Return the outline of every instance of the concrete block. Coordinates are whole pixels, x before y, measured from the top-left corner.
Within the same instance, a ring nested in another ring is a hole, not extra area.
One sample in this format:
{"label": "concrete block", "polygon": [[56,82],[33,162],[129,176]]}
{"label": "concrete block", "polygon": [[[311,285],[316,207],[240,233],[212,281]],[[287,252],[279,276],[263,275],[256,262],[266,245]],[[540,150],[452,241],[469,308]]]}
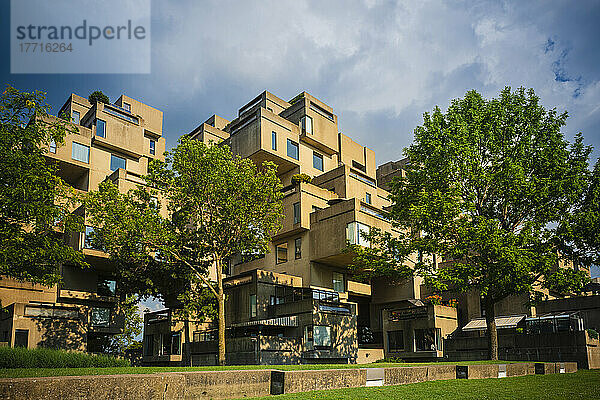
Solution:
{"label": "concrete block", "polygon": [[342,369],[332,370],[309,370],[283,371],[283,393],[293,393],[317,390],[322,390],[366,386],[367,379],[366,374],[366,369]]}
{"label": "concrete block", "polygon": [[555,363],[535,363],[535,374],[552,374],[556,372],[555,367]]}
{"label": "concrete block", "polygon": [[399,367],[385,368],[385,372],[384,385],[396,385],[412,383],[423,382],[428,380],[428,366],[421,366],[419,367]]}
{"label": "concrete block", "polygon": [[436,380],[443,380],[456,379],[456,365],[431,365],[427,367],[427,380],[431,381]]}
{"label": "concrete block", "polygon": [[271,370],[233,370],[231,371],[206,371],[184,372],[180,373],[184,379],[185,387],[185,400],[200,399],[218,399],[266,396],[271,393]]}

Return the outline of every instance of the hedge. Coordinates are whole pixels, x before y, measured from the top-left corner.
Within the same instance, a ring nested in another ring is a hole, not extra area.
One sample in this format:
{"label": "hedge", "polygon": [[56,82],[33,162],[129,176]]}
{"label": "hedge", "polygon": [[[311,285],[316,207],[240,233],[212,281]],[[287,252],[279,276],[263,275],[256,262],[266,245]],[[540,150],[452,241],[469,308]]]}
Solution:
{"label": "hedge", "polygon": [[105,355],[97,355],[86,353],[43,348],[31,349],[20,347],[15,348],[9,347],[0,347],[0,368],[73,368],[96,367],[125,367],[129,366],[129,361],[125,359],[117,358]]}

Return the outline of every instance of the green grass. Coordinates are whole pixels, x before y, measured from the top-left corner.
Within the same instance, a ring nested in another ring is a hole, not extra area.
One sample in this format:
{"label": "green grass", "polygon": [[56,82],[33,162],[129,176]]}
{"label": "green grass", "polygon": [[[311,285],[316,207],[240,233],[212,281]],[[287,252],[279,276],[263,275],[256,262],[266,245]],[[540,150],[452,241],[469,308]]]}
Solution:
{"label": "green grass", "polygon": [[[101,375],[112,374],[144,374],[174,372],[205,371],[262,369],[295,370],[341,369],[343,368],[394,367],[428,365],[432,363],[374,363],[370,364],[334,364],[292,365],[249,365],[216,367],[218,366],[192,367],[119,367],[97,368],[26,368],[0,369],[0,378],[33,377],[65,376]],[[486,364],[513,363],[505,361],[470,361],[468,362],[443,362],[437,364],[446,364],[451,365],[458,364],[462,365],[473,364]]]}
{"label": "green grass", "polygon": [[125,367],[129,366],[129,361],[104,355],[96,355],[79,352],[71,352],[67,351],[43,348],[29,349],[21,347],[14,348],[10,347],[0,347],[0,371],[21,368],[29,369],[36,368],[84,368],[121,367]]}
{"label": "green grass", "polygon": [[509,400],[558,399],[579,400],[600,399],[600,370],[581,370],[576,373],[568,374],[534,375],[519,377],[496,379],[462,380],[437,381],[385,387],[357,388],[317,391],[303,393],[283,395],[275,397],[262,397],[262,399],[292,400],[367,399],[379,400],[390,399],[415,400],[449,400],[454,399],[471,400]]}

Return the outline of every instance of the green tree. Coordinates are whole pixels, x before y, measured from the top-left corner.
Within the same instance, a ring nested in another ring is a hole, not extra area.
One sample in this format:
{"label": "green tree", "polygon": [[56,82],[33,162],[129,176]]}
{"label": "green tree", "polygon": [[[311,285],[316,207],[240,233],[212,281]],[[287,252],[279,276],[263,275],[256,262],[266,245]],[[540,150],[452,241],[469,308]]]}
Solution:
{"label": "green tree", "polygon": [[52,117],[47,113],[50,107],[45,101],[45,94],[38,91],[27,93],[8,86],[0,98],[0,204],[0,275],[50,286],[60,281],[60,265],[66,262],[84,265],[82,253],[65,244],[62,236],[82,230],[82,220],[70,212],[73,207],[73,191],[57,174],[57,166],[46,159],[50,146],[61,146],[67,132],[76,128],[61,119]]}
{"label": "green tree", "polygon": [[123,313],[125,321],[123,332],[120,334],[110,336],[109,342],[105,352],[124,357],[126,354],[126,350],[136,342],[137,344],[136,337],[142,333],[143,327],[143,319],[140,314],[138,306],[140,298],[138,295],[127,295],[118,305],[119,312]]}
{"label": "green tree", "polygon": [[110,102],[109,98],[101,91],[96,90],[98,91],[95,91],[89,95],[88,100],[92,105],[98,102],[106,104],[109,104]]}
{"label": "green tree", "polygon": [[[375,230],[370,236],[375,246],[371,250],[352,245],[348,250],[356,253],[354,265],[359,272],[401,278],[415,273],[424,277],[426,283],[440,290],[478,291],[481,296],[486,318],[489,341],[489,357],[495,360],[499,357],[494,306],[504,298],[516,294],[532,292],[537,282],[556,291],[578,291],[587,280],[582,272],[557,268],[560,235],[556,230],[576,208],[589,183],[588,159],[591,149],[584,146],[580,134],[571,145],[559,130],[564,126],[568,114],[544,109],[533,90],[505,88],[498,98],[487,100],[475,91],[468,92],[464,98],[453,100],[445,114],[436,107],[432,114],[424,113],[424,124],[416,128],[414,142],[405,152],[410,161],[406,167],[406,177],[392,182],[390,218],[404,233],[396,237]],[[440,264],[434,261],[440,257],[452,261]]]}
{"label": "green tree", "polygon": [[[244,252],[267,252],[270,238],[280,227],[282,216],[281,191],[282,185],[276,174],[276,165],[266,162],[259,168],[250,160],[233,155],[228,146],[211,146],[183,137],[173,151],[167,154],[166,162],[152,161],[146,178],[147,188],[140,187],[137,191],[123,194],[110,182],[102,182],[98,192],[89,193],[86,200],[86,209],[96,230],[96,238],[118,264],[118,277],[126,291],[160,296],[168,307],[180,307],[188,315],[201,315],[216,308],[219,334],[219,363],[225,363],[225,305],[222,279],[224,263],[234,255]],[[208,277],[211,268],[216,268],[216,282],[211,282]],[[156,200],[159,195],[167,205],[162,208]]]}

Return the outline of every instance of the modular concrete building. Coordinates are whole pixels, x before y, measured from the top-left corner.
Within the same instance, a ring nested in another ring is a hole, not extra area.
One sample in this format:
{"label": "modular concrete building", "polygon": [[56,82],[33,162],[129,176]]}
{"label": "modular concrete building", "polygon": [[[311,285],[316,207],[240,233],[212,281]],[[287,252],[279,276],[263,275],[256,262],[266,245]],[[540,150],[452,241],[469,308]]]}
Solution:
{"label": "modular concrete building", "polygon": [[[105,253],[94,248],[87,238],[94,228],[86,225],[84,232],[63,238],[73,247],[82,251],[90,268],[83,268],[65,264],[61,268],[62,281],[59,285],[48,287],[20,282],[5,278],[0,279],[0,298],[2,309],[0,316],[0,341],[9,346],[37,347],[41,346],[94,352],[99,351],[108,336],[122,332],[124,320],[117,307],[119,285],[114,276],[114,269]],[[162,136],[163,112],[122,94],[114,104],[90,103],[83,97],[71,94],[58,114],[70,116],[77,133],[68,133],[62,146],[51,144],[46,155],[48,162],[57,164],[59,176],[69,185],[81,192],[97,189],[99,184],[106,179],[110,179],[124,192],[143,182],[141,176],[147,173],[148,163],[151,159],[162,159],[165,148],[165,140]],[[85,217],[84,209],[80,207],[72,211]]]}
{"label": "modular concrete building", "polygon": [[[398,284],[384,281],[358,282],[348,267],[353,256],[343,251],[348,243],[370,246],[361,234],[375,227],[388,232],[396,232],[384,215],[383,209],[389,205],[388,192],[378,185],[375,155],[372,150],[354,141],[338,129],[338,118],[333,108],[305,91],[287,102],[266,90],[240,108],[232,121],[213,115],[189,134],[193,138],[208,143],[229,145],[234,153],[257,162],[273,161],[277,166],[283,186],[284,226],[272,238],[269,252],[264,254],[240,255],[230,262],[228,278],[224,281],[226,294],[227,360],[231,363],[258,363],[365,362],[383,358],[388,341],[398,342],[398,324],[388,324],[395,330],[391,339],[386,331],[387,308],[405,307],[404,301],[421,299],[421,282],[418,277]],[[442,312],[438,309],[417,317],[416,334],[406,332],[403,358],[437,358],[442,352],[441,344],[433,351],[432,346],[456,329],[456,310],[450,307]],[[201,341],[192,344],[192,362],[199,363],[215,363],[216,347],[214,330],[209,329],[194,336]],[[146,335],[147,350],[157,337]],[[144,360],[150,364],[156,355],[147,352]],[[421,302],[419,306],[434,310],[432,305]],[[172,332],[163,332],[169,338]],[[309,176],[299,180],[302,174]]]}

